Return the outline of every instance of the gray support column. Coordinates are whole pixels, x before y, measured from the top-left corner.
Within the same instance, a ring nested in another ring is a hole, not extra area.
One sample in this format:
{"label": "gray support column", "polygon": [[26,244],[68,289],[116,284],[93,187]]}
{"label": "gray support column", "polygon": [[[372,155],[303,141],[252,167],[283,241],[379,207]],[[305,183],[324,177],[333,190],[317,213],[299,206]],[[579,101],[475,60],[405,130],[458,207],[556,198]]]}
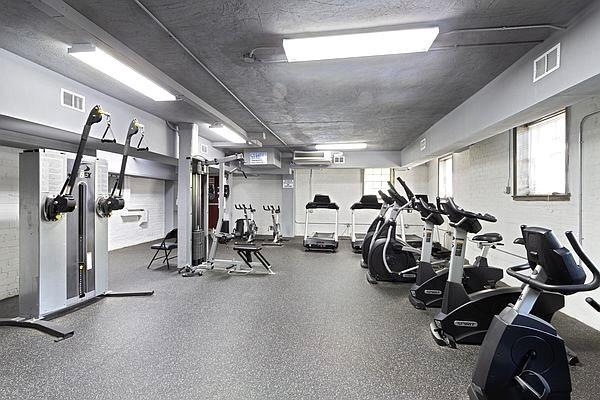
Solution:
{"label": "gray support column", "polygon": [[[282,192],[282,199],[280,221],[282,232],[283,237],[294,237],[294,228],[295,230],[294,217],[295,213],[294,208],[294,187],[290,188],[283,187]],[[282,178],[283,182],[282,183],[291,181],[294,184],[291,186],[295,186],[294,175],[283,175]]]}
{"label": "gray support column", "polygon": [[190,171],[191,165],[189,157],[198,154],[198,126],[195,124],[185,124],[181,123],[179,128],[178,155],[179,153],[178,168],[177,193],[177,215],[178,237],[178,265],[180,268],[191,264],[192,220],[192,208],[191,175]]}

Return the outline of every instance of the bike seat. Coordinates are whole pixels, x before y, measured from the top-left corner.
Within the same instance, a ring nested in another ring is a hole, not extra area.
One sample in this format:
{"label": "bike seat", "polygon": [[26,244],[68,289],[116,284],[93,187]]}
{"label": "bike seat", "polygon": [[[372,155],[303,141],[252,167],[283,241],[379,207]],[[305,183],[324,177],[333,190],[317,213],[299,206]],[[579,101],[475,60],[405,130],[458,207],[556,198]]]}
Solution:
{"label": "bike seat", "polygon": [[472,241],[476,242],[493,243],[497,243],[502,241],[503,237],[498,233],[486,233],[478,235],[477,235],[472,238]]}

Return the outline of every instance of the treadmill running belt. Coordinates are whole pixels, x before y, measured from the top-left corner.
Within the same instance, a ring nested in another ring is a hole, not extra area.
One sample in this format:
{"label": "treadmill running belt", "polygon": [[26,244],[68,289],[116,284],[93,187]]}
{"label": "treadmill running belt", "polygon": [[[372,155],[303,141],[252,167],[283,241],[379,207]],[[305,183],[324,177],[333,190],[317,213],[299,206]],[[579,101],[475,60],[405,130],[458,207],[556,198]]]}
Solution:
{"label": "treadmill running belt", "polygon": [[314,238],[325,239],[333,239],[334,236],[333,233],[319,232],[315,232],[313,235]]}

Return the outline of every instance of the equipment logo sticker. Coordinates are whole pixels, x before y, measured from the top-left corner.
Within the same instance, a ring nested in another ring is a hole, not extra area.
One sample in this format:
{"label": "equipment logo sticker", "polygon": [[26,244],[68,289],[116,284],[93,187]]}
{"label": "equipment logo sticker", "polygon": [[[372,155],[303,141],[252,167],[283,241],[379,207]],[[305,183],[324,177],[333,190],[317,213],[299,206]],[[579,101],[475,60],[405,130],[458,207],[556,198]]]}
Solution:
{"label": "equipment logo sticker", "polygon": [[454,320],[454,325],[458,327],[463,327],[474,328],[478,327],[478,323],[475,321],[468,321],[456,320],[455,322]]}

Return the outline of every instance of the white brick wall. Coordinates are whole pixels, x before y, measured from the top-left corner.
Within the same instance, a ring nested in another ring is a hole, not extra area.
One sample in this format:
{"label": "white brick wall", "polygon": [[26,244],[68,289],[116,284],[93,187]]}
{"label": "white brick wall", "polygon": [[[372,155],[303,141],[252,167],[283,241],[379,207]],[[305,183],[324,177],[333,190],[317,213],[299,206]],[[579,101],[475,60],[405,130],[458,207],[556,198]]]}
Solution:
{"label": "white brick wall", "polygon": [[[123,194],[126,204],[125,210],[115,212],[109,220],[109,250],[126,247],[162,238],[165,234],[164,220],[165,200],[165,185],[163,180],[131,177],[126,177]],[[143,209],[148,211],[148,222],[141,224],[138,218],[124,216],[127,209]]]}
{"label": "white brick wall", "polygon": [[261,206],[271,204],[275,206],[282,206],[282,175],[270,175],[250,176],[246,179],[239,175],[234,175],[230,180],[232,195],[227,205],[232,209],[232,214],[230,228],[233,229],[238,218],[243,218],[243,211],[234,209],[234,204],[246,203],[246,205],[250,204],[257,210],[255,214],[255,219],[258,229],[258,234],[263,235],[269,235],[273,233],[269,229],[272,224],[271,213],[263,210]]}
{"label": "white brick wall", "polygon": [[[503,236],[505,245],[502,249],[515,254],[524,255],[522,247],[511,244],[514,238],[520,235],[520,225],[540,226],[553,229],[563,244],[568,244],[564,234],[566,230],[578,231],[578,168],[579,158],[577,146],[578,126],[583,115],[600,108],[598,103],[593,100],[573,106],[570,112],[569,133],[569,168],[568,181],[572,200],[557,202],[531,201],[514,201],[511,196],[504,193],[504,188],[509,184],[509,132],[503,133],[474,145],[462,152],[454,155],[453,176],[454,196],[458,204],[466,209],[479,212],[487,212],[498,217],[498,222],[493,224],[482,222],[483,228],[482,232],[500,232]],[[600,197],[600,163],[597,156],[600,151],[600,117],[587,121],[584,138],[584,182],[583,187],[584,247],[596,262],[600,265],[600,248],[594,245],[600,241],[600,232],[597,227],[600,216],[600,208],[598,204]],[[594,311],[584,302],[584,298],[591,295],[600,301],[600,290],[596,292],[569,296],[564,312],[600,330],[600,315]],[[493,265],[505,267],[522,263],[522,259],[496,251],[492,251],[489,258]],[[433,160],[429,163],[429,189],[431,196],[437,192],[437,160]],[[467,257],[471,260],[478,254],[477,249],[471,245],[467,252]],[[517,284],[517,281],[509,277],[504,280],[511,284]]]}
{"label": "white brick wall", "polygon": [[[313,169],[311,182],[309,169],[297,169],[295,173],[295,235],[303,236],[304,232],[305,206],[307,202],[312,201],[315,194],[328,194],[332,201],[337,203],[340,208],[338,232],[340,236],[350,236],[350,229],[345,225],[351,222],[350,206],[359,200],[362,195],[362,177],[360,169]],[[311,222],[333,222],[335,218],[334,212],[327,210],[314,210],[310,217]],[[321,225],[309,225],[309,236],[313,231],[328,232],[333,232],[334,227],[333,223]],[[366,221],[370,222],[369,217],[361,212],[361,217],[357,219],[357,223]]]}
{"label": "white brick wall", "polygon": [[[18,220],[19,205],[18,190],[18,155],[21,150],[4,147],[0,147],[0,300],[18,294],[19,277]],[[137,218],[123,218],[119,215],[121,211],[115,213],[109,221],[109,250],[133,245],[160,238],[165,235],[164,220],[164,182],[160,180],[126,177],[124,194],[128,208],[143,208],[148,210],[149,214],[148,223],[139,225]]]}
{"label": "white brick wall", "polygon": [[18,158],[19,150],[10,148],[0,147],[0,300],[18,294],[18,274],[19,266],[18,262],[19,258],[18,245],[18,214],[19,210],[18,199]]}

